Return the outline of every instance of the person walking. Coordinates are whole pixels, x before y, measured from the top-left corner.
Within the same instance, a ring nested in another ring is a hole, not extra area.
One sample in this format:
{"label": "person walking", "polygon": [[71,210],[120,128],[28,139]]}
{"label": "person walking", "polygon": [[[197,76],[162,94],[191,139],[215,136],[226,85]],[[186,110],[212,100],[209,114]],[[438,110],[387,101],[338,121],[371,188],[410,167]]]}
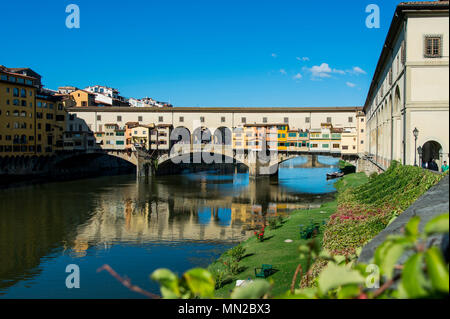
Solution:
{"label": "person walking", "polygon": [[443,165],[441,167],[442,172],[444,173],[448,171],[449,169],[449,164],[448,166],[447,161],[444,161]]}
{"label": "person walking", "polygon": [[428,169],[435,171],[439,171],[438,165],[437,164],[434,159],[432,159],[429,164],[428,167]]}

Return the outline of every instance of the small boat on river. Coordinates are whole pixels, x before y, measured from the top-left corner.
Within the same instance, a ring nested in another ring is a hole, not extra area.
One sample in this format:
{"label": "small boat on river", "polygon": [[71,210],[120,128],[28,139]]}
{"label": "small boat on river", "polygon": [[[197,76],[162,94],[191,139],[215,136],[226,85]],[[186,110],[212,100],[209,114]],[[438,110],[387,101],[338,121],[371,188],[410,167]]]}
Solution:
{"label": "small boat on river", "polygon": [[331,173],[327,173],[327,175],[326,173],[327,179],[331,179],[338,178],[344,176],[344,173],[340,172],[335,172]]}

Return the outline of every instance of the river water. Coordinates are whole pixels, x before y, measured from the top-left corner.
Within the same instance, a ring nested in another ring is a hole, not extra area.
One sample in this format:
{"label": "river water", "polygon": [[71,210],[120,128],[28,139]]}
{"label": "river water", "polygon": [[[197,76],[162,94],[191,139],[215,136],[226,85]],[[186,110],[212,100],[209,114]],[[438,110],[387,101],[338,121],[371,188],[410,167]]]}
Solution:
{"label": "river water", "polygon": [[[320,168],[302,168],[307,159],[300,157],[284,163],[279,172],[278,183],[271,183],[266,179],[249,179],[248,173],[222,174],[213,171],[192,173],[186,172],[180,175],[160,176],[149,181],[139,180],[133,175],[112,176],[37,185],[0,190],[0,298],[141,298],[142,296],[125,288],[114,278],[105,271],[97,272],[98,268],[105,264],[109,265],[121,276],[130,278],[132,283],[154,293],[159,293],[159,286],[150,280],[149,275],[157,268],[168,268],[180,274],[193,267],[205,267],[227,250],[253,233],[251,229],[261,224],[270,216],[287,215],[294,210],[315,207],[332,198],[334,180],[327,181],[325,173],[336,171],[337,160],[326,157],[318,157]],[[80,272],[80,288],[66,288],[66,267],[70,264],[78,265]]]}

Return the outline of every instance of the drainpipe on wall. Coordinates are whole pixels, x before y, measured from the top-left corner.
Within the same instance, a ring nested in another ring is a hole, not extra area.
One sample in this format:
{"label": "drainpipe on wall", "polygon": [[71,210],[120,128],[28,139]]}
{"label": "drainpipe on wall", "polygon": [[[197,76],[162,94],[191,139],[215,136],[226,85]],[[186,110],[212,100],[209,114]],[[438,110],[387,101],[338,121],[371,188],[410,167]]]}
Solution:
{"label": "drainpipe on wall", "polygon": [[403,90],[404,94],[403,99],[403,164],[406,165],[406,104],[407,92],[406,88],[407,84],[406,78],[407,74],[407,18],[405,14],[404,21],[404,50],[405,54],[404,69],[404,86]]}

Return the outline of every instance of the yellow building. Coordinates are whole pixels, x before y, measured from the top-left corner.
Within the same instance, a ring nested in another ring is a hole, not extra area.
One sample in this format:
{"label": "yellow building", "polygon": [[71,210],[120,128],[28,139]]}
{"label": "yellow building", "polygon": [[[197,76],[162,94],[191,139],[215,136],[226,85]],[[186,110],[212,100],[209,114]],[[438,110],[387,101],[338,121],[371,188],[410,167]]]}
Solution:
{"label": "yellow building", "polygon": [[141,124],[130,129],[131,143],[136,147],[142,147],[146,149],[150,149],[150,133],[154,126],[143,125]]}
{"label": "yellow building", "polygon": [[287,143],[288,129],[289,129],[288,125],[284,125],[286,124],[282,125],[277,125],[278,141],[278,151],[286,151],[287,149]]}
{"label": "yellow building", "polygon": [[44,155],[48,155],[54,153],[54,152],[63,150],[64,141],[65,119],[66,113],[64,109],[63,101],[61,96],[56,96],[44,90],[41,90],[36,93],[36,148],[37,155],[43,154]]}
{"label": "yellow building", "polygon": [[36,77],[32,77],[25,74],[33,74],[34,72],[29,69],[11,69],[0,65],[0,157],[8,156],[29,155],[35,155],[36,148],[35,139],[35,109],[36,93],[40,85],[40,76]]}
{"label": "yellow building", "polygon": [[94,106],[96,105],[95,100],[95,94],[92,93],[84,90],[77,90],[70,93],[69,94],[75,102],[75,106],[80,107],[85,107]]}

